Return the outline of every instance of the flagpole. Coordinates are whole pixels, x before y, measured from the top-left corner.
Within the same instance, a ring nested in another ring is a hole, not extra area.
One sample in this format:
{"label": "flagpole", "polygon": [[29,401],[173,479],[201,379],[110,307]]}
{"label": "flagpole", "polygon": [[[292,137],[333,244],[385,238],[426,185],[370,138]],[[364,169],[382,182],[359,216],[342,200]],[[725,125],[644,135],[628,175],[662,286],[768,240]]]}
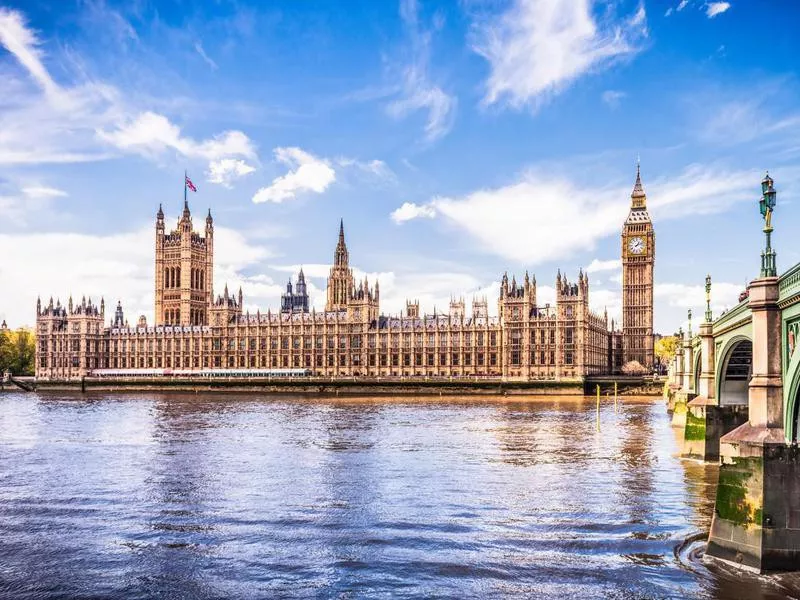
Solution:
{"label": "flagpole", "polygon": [[188,203],[187,192],[187,179],[188,175],[186,170],[185,169],[184,186],[184,195],[185,207]]}

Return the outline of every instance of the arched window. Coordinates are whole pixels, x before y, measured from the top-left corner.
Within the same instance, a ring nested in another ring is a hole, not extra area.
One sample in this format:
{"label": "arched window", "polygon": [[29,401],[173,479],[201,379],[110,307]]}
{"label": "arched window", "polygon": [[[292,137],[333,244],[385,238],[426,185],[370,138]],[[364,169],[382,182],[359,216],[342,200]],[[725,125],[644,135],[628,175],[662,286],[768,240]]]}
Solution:
{"label": "arched window", "polygon": [[202,269],[200,272],[200,289],[203,290],[205,289],[205,276],[204,278],[205,273]]}
{"label": "arched window", "polygon": [[176,283],[175,287],[180,287],[181,285],[181,271],[180,267],[177,267],[175,271],[176,271]]}

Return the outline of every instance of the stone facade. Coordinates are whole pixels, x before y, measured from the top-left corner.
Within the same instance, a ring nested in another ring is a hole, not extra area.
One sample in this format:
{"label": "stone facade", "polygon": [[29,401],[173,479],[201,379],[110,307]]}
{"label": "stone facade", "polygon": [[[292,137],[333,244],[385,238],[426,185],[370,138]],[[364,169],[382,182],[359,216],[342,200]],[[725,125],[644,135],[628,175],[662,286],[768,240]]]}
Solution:
{"label": "stone facade", "polygon": [[[74,379],[89,375],[95,369],[307,369],[317,377],[488,377],[515,380],[545,380],[578,379],[617,370],[622,363],[622,334],[609,327],[608,316],[594,313],[589,308],[589,276],[581,271],[574,283],[559,272],[555,280],[556,298],[555,305],[537,303],[536,280],[525,273],[521,283],[503,274],[496,317],[489,317],[487,298],[474,298],[471,313],[467,315],[463,298],[451,300],[449,312],[420,315],[418,303],[408,302],[405,315],[381,315],[379,282],[355,281],[341,222],[328,282],[325,311],[308,310],[304,281],[285,296],[280,312],[243,312],[243,293],[232,295],[227,289],[213,301],[213,223],[210,212],[206,220],[204,237],[193,230],[189,208],[186,204],[176,230],[166,235],[161,208],[156,217],[155,322],[150,326],[141,317],[136,326],[129,326],[118,304],[113,320],[105,326],[105,308],[86,300],[77,306],[55,303],[37,307],[37,377],[45,379]],[[652,307],[645,308],[641,323],[652,317]],[[648,272],[652,276],[652,259]]]}

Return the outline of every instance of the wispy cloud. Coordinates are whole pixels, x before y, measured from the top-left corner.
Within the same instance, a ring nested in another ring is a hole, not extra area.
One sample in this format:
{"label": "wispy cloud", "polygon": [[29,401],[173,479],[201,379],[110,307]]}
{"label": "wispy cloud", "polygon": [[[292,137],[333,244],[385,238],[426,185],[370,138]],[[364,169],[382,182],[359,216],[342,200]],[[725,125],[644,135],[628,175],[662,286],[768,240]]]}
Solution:
{"label": "wispy cloud", "polygon": [[786,94],[787,82],[781,80],[764,82],[756,92],[747,89],[718,91],[714,90],[702,96],[703,102],[697,102],[698,95],[694,94],[687,99],[687,105],[700,107],[694,114],[694,121],[690,124],[694,133],[701,141],[717,145],[728,146],[750,142],[761,139],[767,140],[772,144],[792,144],[800,131],[800,111],[795,110],[794,97]]}
{"label": "wispy cloud", "polygon": [[618,108],[621,102],[621,100],[627,96],[625,92],[617,90],[607,90],[602,93],[601,98],[604,103],[608,106],[613,109]]}
{"label": "wispy cloud", "polygon": [[386,109],[389,115],[395,118],[403,118],[412,113],[423,110],[428,112],[424,130],[426,142],[433,142],[446,135],[453,126],[457,105],[457,99],[443,90],[440,86],[431,82],[429,72],[431,33],[422,27],[419,17],[419,8],[416,0],[400,0],[400,14],[407,30],[410,42],[410,60],[403,70],[400,97],[388,104]]}
{"label": "wispy cloud", "polygon": [[527,106],[535,110],[554,96],[562,92],[581,77],[589,73],[605,69],[617,61],[634,56],[641,50],[640,42],[647,34],[646,14],[643,3],[631,17],[605,17],[601,20],[594,18],[590,2],[550,0],[515,0],[509,9],[500,15],[474,25],[472,49],[489,62],[490,72],[483,101],[487,105],[503,102],[515,108]]}
{"label": "wispy cloud", "polygon": [[711,2],[707,3],[706,8],[706,14],[708,18],[713,18],[725,12],[731,8],[731,3],[722,1],[724,2]]}
{"label": "wispy cloud", "polygon": [[16,228],[25,228],[34,223],[41,224],[43,214],[50,217],[58,217],[62,212],[54,209],[54,203],[57,199],[67,197],[68,193],[64,190],[37,182],[28,182],[23,184],[0,181],[0,212],[3,216],[4,222],[12,224]]}
{"label": "wispy cloud", "polygon": [[194,43],[194,48],[203,60],[208,64],[211,69],[217,71],[218,67],[217,63],[208,56],[205,51],[200,41]]}
{"label": "wispy cloud", "polygon": [[[255,159],[256,154],[253,142],[241,131],[227,131],[205,140],[196,140],[186,135],[164,115],[132,106],[128,97],[112,85],[90,78],[81,70],[72,82],[58,84],[44,65],[40,40],[19,11],[0,9],[0,43],[16,60],[26,78],[14,79],[5,88],[3,110],[0,114],[0,164],[33,164],[82,162],[106,159],[120,153],[135,153],[155,159],[168,149],[189,158],[201,158],[209,161],[235,157]],[[137,39],[131,28],[125,39]]]}
{"label": "wispy cloud", "polygon": [[49,198],[64,197],[68,196],[67,192],[56,188],[45,186],[38,185],[34,186],[30,186],[22,188],[22,193],[29,198],[40,199]]}

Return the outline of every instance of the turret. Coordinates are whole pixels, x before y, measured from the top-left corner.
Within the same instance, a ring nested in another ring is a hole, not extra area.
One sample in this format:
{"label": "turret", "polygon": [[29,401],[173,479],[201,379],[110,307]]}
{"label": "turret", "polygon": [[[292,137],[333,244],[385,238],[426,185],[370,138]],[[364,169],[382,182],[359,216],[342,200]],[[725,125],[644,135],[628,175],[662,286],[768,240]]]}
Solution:
{"label": "turret", "polygon": [[124,327],[125,321],[123,311],[121,304],[121,301],[118,301],[118,304],[116,308],[113,324],[114,328],[120,328]]}

